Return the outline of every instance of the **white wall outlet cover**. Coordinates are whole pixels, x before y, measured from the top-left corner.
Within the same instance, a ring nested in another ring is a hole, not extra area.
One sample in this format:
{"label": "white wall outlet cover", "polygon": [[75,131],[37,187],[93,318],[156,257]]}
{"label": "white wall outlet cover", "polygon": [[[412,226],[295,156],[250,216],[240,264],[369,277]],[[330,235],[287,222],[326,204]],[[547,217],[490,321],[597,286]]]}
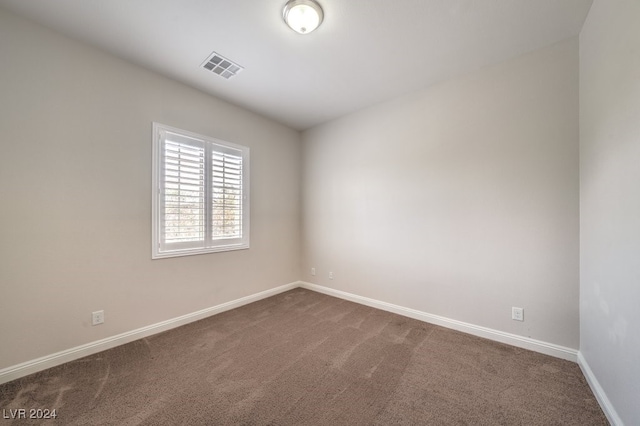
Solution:
{"label": "white wall outlet cover", "polygon": [[520,321],[524,321],[524,319],[523,308],[516,307],[512,307],[512,319],[515,320]]}
{"label": "white wall outlet cover", "polygon": [[105,311],[102,310],[98,311],[92,312],[92,325],[98,325],[104,323],[104,312]]}

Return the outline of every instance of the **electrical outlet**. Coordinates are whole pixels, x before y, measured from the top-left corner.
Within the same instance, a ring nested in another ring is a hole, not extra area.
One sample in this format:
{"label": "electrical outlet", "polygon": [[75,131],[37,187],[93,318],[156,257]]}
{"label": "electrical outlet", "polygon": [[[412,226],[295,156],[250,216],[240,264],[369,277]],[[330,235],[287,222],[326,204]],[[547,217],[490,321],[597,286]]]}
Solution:
{"label": "electrical outlet", "polygon": [[312,267],[311,270],[311,275],[314,276],[316,275],[316,271],[315,267]]}
{"label": "electrical outlet", "polygon": [[104,323],[104,312],[105,311],[102,310],[98,311],[92,312],[92,324],[93,326],[98,325]]}
{"label": "electrical outlet", "polygon": [[516,307],[512,307],[512,319],[515,320],[520,321],[524,321],[523,308]]}
{"label": "electrical outlet", "polygon": [[334,276],[333,272],[330,271],[328,275],[329,279],[331,279],[331,281],[334,277]]}

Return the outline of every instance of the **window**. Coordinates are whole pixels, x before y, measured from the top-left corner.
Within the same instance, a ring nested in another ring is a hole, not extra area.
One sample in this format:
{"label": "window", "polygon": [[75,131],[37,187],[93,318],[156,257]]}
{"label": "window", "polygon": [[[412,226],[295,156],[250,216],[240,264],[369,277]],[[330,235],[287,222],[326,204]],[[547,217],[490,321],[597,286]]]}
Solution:
{"label": "window", "polygon": [[249,148],[170,127],[153,122],[153,235],[152,259],[249,248]]}

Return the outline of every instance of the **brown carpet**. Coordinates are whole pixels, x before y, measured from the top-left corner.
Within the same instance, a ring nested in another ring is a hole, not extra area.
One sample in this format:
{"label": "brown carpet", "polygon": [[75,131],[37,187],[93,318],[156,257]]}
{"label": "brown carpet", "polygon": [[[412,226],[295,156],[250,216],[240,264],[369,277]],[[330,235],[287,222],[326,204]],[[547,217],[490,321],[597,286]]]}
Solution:
{"label": "brown carpet", "polygon": [[0,424],[117,425],[267,425],[498,425],[604,425],[608,424],[577,364],[472,336],[299,288],[191,324],[0,385],[0,410],[23,408],[57,409],[57,419],[50,422],[0,419]]}

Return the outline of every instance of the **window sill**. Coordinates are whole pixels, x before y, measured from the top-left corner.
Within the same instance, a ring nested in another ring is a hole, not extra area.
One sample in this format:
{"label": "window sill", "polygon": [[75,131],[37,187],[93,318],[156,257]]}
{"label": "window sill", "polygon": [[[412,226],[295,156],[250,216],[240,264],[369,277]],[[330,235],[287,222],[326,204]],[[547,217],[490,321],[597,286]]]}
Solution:
{"label": "window sill", "polygon": [[250,248],[249,244],[237,244],[233,245],[229,245],[206,248],[191,249],[159,252],[154,252],[152,255],[152,260],[167,258],[197,255],[212,253],[216,253],[229,251],[244,250]]}

